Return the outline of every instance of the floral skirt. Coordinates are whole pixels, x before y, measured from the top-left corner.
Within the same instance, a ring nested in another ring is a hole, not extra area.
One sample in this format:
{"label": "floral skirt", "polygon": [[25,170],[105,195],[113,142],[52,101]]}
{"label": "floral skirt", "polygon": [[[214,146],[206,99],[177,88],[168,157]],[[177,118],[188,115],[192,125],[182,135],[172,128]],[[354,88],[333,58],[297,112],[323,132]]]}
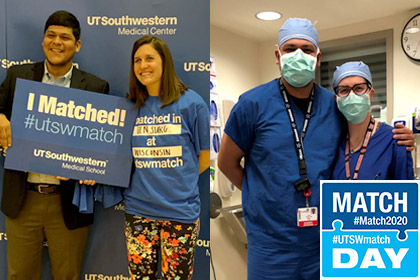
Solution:
{"label": "floral skirt", "polygon": [[187,224],[173,221],[154,220],[125,213],[125,231],[128,259],[128,267],[132,279],[139,280],[151,280],[158,279],[158,260],[160,255],[161,261],[161,280],[186,280],[191,279],[193,271],[193,266],[194,254],[199,228],[199,220],[191,224]]}

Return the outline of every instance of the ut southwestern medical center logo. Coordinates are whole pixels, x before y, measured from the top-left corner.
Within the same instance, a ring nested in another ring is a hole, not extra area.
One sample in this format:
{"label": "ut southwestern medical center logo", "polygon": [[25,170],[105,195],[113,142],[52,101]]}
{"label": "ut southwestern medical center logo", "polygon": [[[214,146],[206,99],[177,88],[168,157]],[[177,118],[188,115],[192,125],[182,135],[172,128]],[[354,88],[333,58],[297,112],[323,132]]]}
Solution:
{"label": "ut southwestern medical center logo", "polygon": [[115,17],[102,15],[98,16],[96,15],[94,16],[87,16],[87,24],[93,26],[114,26],[118,27],[117,35],[131,35],[138,36],[151,35],[155,36],[168,35],[176,35],[178,29],[174,27],[178,25],[178,17],[174,16],[161,16],[157,15],[144,17],[138,17],[126,15],[122,16]]}
{"label": "ut southwestern medical center logo", "polygon": [[[88,15],[86,18],[86,23],[93,28],[98,30],[103,29],[107,30],[114,27],[118,36],[143,36],[147,35],[158,36],[180,36],[179,39],[186,35],[180,33],[179,31],[184,31],[190,28],[191,24],[188,20],[182,17],[174,16],[165,16],[159,15],[141,16],[125,15],[121,16],[105,15]],[[211,65],[209,62],[203,61],[186,61],[184,64],[184,72],[209,72]]]}
{"label": "ut southwestern medical center logo", "polygon": [[418,183],[413,181],[322,181],[321,186],[321,227],[320,231],[321,247],[321,279],[420,279],[419,266],[419,238],[418,234],[419,220],[419,196]]}

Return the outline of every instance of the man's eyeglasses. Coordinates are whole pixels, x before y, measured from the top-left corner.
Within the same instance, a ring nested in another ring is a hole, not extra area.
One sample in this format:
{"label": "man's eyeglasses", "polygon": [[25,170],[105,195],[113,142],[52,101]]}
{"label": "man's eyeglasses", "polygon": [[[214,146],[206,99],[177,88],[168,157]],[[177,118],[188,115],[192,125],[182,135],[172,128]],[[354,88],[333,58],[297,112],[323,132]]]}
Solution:
{"label": "man's eyeglasses", "polygon": [[356,84],[352,87],[346,86],[336,86],[338,87],[334,88],[335,94],[341,97],[347,97],[350,93],[352,90],[356,95],[360,96],[363,95],[369,91],[372,88],[370,84],[368,83],[358,83],[360,84]]}

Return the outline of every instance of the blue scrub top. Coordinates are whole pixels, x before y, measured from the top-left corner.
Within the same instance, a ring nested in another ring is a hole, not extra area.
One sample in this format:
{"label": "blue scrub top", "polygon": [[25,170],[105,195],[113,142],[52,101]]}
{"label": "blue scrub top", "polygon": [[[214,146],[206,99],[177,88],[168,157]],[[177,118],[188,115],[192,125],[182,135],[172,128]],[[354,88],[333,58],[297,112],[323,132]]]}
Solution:
{"label": "blue scrub top", "polygon": [[[305,206],[305,199],[302,193],[297,193],[292,184],[300,179],[296,149],[289,119],[277,80],[273,80],[257,87],[241,95],[238,102],[233,108],[225,128],[225,132],[245,154],[245,163],[242,190],[242,200],[249,247],[256,246],[268,248],[266,255],[275,254],[275,250],[279,249],[302,252],[319,249],[319,227],[298,228],[297,223],[297,209]],[[320,180],[326,180],[330,178],[334,160],[342,133],[342,119],[339,114],[332,92],[315,84],[313,111],[303,143],[309,180],[311,184],[312,195],[309,200],[309,205],[319,207],[320,197]],[[305,116],[291,100],[293,112],[300,132],[301,132]]]}
{"label": "blue scrub top", "polygon": [[[410,180],[414,179],[413,164],[411,153],[407,151],[405,146],[400,146],[397,144],[397,140],[393,139],[392,127],[386,124],[381,124],[379,128],[371,138],[366,151],[359,173],[359,180]],[[344,155],[345,157],[345,148],[346,142],[345,138],[340,145],[336,163],[335,164],[332,179],[337,180],[346,180]],[[354,170],[361,150],[350,154],[350,165],[351,175],[353,178]]]}

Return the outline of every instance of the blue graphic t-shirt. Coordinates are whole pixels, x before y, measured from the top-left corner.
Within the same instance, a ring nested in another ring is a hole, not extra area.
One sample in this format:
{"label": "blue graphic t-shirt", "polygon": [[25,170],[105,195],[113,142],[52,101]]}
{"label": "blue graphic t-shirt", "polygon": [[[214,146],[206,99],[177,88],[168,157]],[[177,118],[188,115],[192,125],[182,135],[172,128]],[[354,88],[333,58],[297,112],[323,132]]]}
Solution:
{"label": "blue graphic t-shirt", "polygon": [[162,108],[159,97],[149,96],[144,105],[140,107],[132,135],[132,151],[134,159],[134,169],[132,173],[130,186],[125,193],[125,205],[127,213],[153,219],[177,221],[187,223],[192,223],[198,219],[200,212],[200,204],[198,183],[199,175],[199,167],[198,156],[201,150],[209,150],[209,111],[205,102],[195,91],[188,90],[175,102]]}

